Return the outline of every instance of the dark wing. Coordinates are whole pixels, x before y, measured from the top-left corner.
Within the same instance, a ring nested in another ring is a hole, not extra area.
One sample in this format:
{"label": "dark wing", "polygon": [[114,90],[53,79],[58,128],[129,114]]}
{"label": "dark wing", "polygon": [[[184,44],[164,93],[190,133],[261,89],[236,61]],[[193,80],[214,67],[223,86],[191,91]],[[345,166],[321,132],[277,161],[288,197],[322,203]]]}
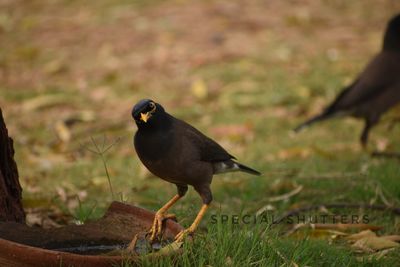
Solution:
{"label": "dark wing", "polygon": [[[254,175],[261,175],[261,173],[251,168],[240,163],[235,161],[237,159],[230,154],[221,146],[213,140],[209,138],[195,128],[181,120],[174,118],[176,130],[183,134],[180,136],[184,141],[184,145],[187,146],[186,151],[191,151],[190,157],[196,157],[202,161],[211,163],[213,167],[213,173],[216,174],[220,173],[236,171],[240,171],[248,173]],[[187,152],[185,156],[190,156]]]}
{"label": "dark wing", "polygon": [[343,89],[332,103],[320,114],[313,117],[295,128],[294,131],[297,132],[312,124],[329,118],[339,113],[351,113],[352,111],[356,111],[359,106],[367,104],[371,100],[375,99],[394,86],[391,86],[400,82],[400,53],[394,52],[381,52],[370,62],[358,78],[349,86]]}
{"label": "dark wing", "polygon": [[228,160],[236,158],[231,155],[221,146],[213,140],[209,138],[192,126],[183,121],[176,119],[178,126],[182,132],[185,138],[187,138],[199,154],[200,160],[208,162],[215,162]]}
{"label": "dark wing", "polygon": [[358,106],[365,103],[381,94],[392,84],[399,81],[400,74],[399,70],[400,64],[399,60],[400,60],[399,54],[389,53],[382,52],[371,61],[355,82],[341,92],[332,104],[327,108],[325,113],[329,113],[330,114],[342,111],[352,110]]}

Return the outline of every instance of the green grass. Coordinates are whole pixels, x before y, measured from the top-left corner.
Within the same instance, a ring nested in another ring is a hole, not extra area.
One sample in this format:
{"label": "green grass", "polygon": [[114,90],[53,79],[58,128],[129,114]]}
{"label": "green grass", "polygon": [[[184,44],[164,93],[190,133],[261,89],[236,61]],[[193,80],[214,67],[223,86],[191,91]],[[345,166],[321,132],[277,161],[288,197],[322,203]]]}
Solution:
{"label": "green grass", "polygon": [[386,259],[379,261],[373,260],[367,261],[361,259],[357,260],[349,249],[345,246],[339,245],[333,246],[322,240],[312,240],[308,239],[298,240],[291,240],[279,238],[274,230],[262,234],[264,229],[260,225],[256,225],[240,227],[230,224],[222,224],[220,223],[208,226],[208,233],[197,236],[193,243],[184,245],[183,254],[172,258],[166,258],[154,260],[143,259],[143,266],[169,266],[173,265],[184,266],[193,266],[193,262],[198,266],[294,266],[295,263],[299,266],[372,266],[397,266],[397,262],[396,251],[393,251]]}
{"label": "green grass", "polygon": [[[120,200],[155,211],[176,193],[175,187],[149,174],[141,164],[133,149],[132,140],[136,127],[130,116],[130,108],[141,98],[152,98],[162,104],[172,114],[189,122],[219,142],[242,162],[262,172],[261,178],[238,173],[215,176],[212,186],[214,201],[201,226],[193,244],[186,244],[183,254],[176,259],[179,266],[223,266],[230,263],[234,266],[290,266],[293,262],[301,266],[395,266],[399,260],[398,249],[377,260],[365,261],[370,254],[356,254],[346,242],[315,239],[307,236],[300,240],[280,236],[276,228],[259,235],[266,225],[211,224],[213,214],[254,214],[269,203],[277,215],[302,206],[336,203],[392,204],[400,206],[399,160],[371,158],[357,143],[363,122],[348,118],[326,121],[294,136],[290,131],[299,123],[323,109],[344,86],[351,81],[380,47],[382,31],[387,19],[399,5],[390,0],[365,5],[364,1],[353,2],[313,0],[308,7],[283,1],[280,7],[275,1],[266,6],[258,1],[232,3],[228,1],[115,1],[104,0],[95,2],[67,1],[35,1],[22,7],[9,2],[0,12],[0,102],[10,133],[14,140],[26,211],[41,210],[45,213],[68,215],[70,222],[82,222],[102,216],[112,200]],[[371,224],[383,226],[379,234],[400,234],[400,219],[388,212],[363,210],[331,209],[336,214],[370,214]],[[369,150],[384,146],[389,151],[400,151],[398,125],[389,131],[387,121],[372,129]],[[182,225],[189,226],[201,206],[200,197],[192,190],[172,208]],[[94,148],[91,139],[102,145],[105,135],[105,147],[120,140],[104,154],[108,175],[100,156],[88,150]],[[209,91],[206,99],[197,98],[191,91],[191,84],[201,78]],[[268,198],[288,193],[300,185],[304,187],[300,193],[284,201],[268,202]],[[69,141],[60,140],[56,124],[64,121],[71,136]],[[172,259],[167,258],[145,265],[172,266]],[[32,108],[42,96],[51,98]],[[217,130],[233,124],[232,130]],[[109,177],[114,193],[111,197]]]}

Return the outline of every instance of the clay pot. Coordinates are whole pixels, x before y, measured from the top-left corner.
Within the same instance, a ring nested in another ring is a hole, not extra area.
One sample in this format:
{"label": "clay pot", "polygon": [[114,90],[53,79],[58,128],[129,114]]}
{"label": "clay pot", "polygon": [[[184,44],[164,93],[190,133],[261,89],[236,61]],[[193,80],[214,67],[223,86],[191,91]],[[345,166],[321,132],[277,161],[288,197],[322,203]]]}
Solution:
{"label": "clay pot", "polygon": [[[0,266],[5,267],[17,267],[38,266],[42,267],[51,266],[71,266],[100,267],[117,266],[122,263],[129,261],[137,264],[140,257],[134,254],[113,256],[97,255],[85,255],[67,252],[71,249],[75,250],[81,247],[114,247],[120,245],[129,243],[136,234],[142,234],[150,228],[154,217],[154,213],[150,211],[137,207],[117,202],[113,202],[104,216],[99,220],[81,225],[73,225],[52,229],[44,229],[36,227],[29,227],[22,224],[7,222],[0,223]],[[164,235],[164,239],[173,239],[174,236],[183,229],[180,225],[171,220],[167,220]]]}

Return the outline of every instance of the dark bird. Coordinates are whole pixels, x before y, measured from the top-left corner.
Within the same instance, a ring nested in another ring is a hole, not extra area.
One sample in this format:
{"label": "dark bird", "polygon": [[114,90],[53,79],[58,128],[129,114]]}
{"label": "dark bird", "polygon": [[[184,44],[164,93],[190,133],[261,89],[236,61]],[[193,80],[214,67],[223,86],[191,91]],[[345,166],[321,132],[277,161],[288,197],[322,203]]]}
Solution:
{"label": "dark bird", "polygon": [[218,144],[187,123],[174,117],[166,112],[160,104],[148,99],[140,100],[133,108],[132,116],[137,125],[138,129],[134,137],[134,147],[140,159],[150,172],[166,181],[175,184],[177,188],[177,194],[159,210],[156,213],[153,224],[149,232],[150,236],[150,241],[153,242],[162,232],[162,221],[174,216],[166,214],[167,210],[186,194],[189,184],[198,192],[202,199],[203,204],[196,218],[190,227],[178,234],[175,238],[178,241],[182,241],[187,234],[192,234],[196,229],[212,200],[212,193],[210,189],[210,185],[214,174],[237,171],[241,171],[260,176],[259,172],[237,162],[234,157]]}
{"label": "dark bird", "polygon": [[306,127],[316,122],[328,119],[338,115],[347,115],[366,120],[360,139],[361,144],[365,147],[367,143],[369,131],[379,120],[382,114],[400,102],[400,13],[388,22],[384,37],[382,51],[376,55],[354,82],[342,90],[335,100],[320,114],[314,117],[295,128],[294,131],[297,132]]}

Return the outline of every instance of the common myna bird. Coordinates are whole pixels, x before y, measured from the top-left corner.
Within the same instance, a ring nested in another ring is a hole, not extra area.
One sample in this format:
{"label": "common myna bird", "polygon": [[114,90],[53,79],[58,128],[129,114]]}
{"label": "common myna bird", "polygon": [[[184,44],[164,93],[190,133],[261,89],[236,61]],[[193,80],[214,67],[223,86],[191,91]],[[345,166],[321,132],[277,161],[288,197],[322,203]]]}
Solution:
{"label": "common myna bird", "polygon": [[134,147],[140,159],[150,172],[166,181],[175,184],[177,188],[177,194],[160,209],[156,213],[153,224],[149,232],[150,236],[150,241],[153,242],[162,232],[162,221],[175,216],[166,214],[167,210],[186,194],[189,184],[200,194],[203,204],[196,218],[189,228],[181,232],[175,237],[176,241],[182,241],[187,234],[191,234],[195,231],[212,200],[212,194],[210,189],[210,185],[214,174],[237,171],[241,171],[260,176],[259,172],[237,162],[234,157],[218,144],[187,123],[174,117],[166,112],[160,104],[148,99],[143,99],[134,106],[132,112],[132,116],[137,125],[138,129],[134,137]]}
{"label": "common myna bird", "polygon": [[367,143],[369,131],[379,120],[382,114],[392,107],[400,102],[400,14],[394,17],[388,22],[383,42],[383,47],[380,53],[376,55],[354,82],[343,90],[331,104],[320,114],[312,118],[293,130],[297,132],[313,123],[331,118],[337,115],[348,115],[365,120],[365,126],[360,137],[361,144],[365,147]]}

